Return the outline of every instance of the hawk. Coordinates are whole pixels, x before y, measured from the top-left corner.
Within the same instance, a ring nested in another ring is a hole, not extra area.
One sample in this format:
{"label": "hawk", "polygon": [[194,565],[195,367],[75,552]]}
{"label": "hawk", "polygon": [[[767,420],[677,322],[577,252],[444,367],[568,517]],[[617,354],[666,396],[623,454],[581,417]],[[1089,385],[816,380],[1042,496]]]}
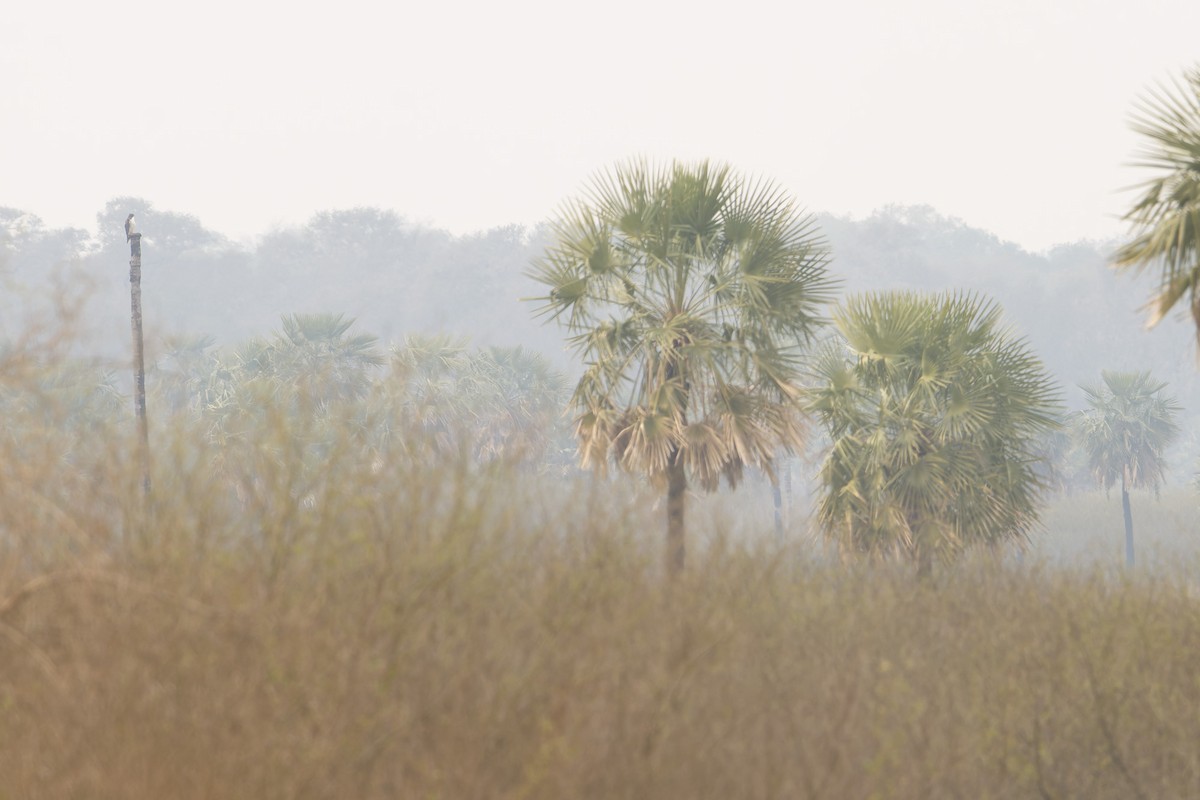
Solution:
{"label": "hawk", "polygon": [[130,213],[127,218],[124,225],[127,241],[130,241],[132,237],[136,232],[136,224],[134,218],[134,214]]}

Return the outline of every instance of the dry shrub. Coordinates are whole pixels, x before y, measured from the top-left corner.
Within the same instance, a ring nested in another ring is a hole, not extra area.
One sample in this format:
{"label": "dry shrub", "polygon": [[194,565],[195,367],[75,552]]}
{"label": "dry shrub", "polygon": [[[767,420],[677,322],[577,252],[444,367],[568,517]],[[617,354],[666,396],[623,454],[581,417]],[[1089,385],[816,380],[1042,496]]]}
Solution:
{"label": "dry shrub", "polygon": [[[1182,577],[1134,577],[969,562],[934,586],[917,584],[905,570],[815,564],[796,548],[717,541],[696,553],[685,577],[669,582],[657,572],[660,523],[645,494],[624,481],[551,481],[509,466],[488,470],[412,446],[367,454],[360,432],[348,425],[314,438],[310,423],[265,412],[262,425],[219,445],[182,418],[155,428],[154,496],[145,507],[129,440],[120,433],[10,419],[0,492],[0,798],[270,798],[1187,797],[1200,795],[1200,687],[1193,661],[1200,642],[1200,609]],[[50,437],[70,440],[70,459],[30,444]]]}

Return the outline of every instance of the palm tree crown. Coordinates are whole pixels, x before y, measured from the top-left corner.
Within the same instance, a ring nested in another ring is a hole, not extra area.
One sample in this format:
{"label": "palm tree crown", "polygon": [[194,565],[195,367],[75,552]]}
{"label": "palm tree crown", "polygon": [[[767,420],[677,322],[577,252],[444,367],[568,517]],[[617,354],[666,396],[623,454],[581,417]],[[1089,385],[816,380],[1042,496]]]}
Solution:
{"label": "palm tree crown", "polygon": [[705,163],[659,169],[635,162],[596,177],[586,199],[567,206],[552,227],[556,242],[535,265],[534,277],[551,288],[543,311],[564,319],[572,333],[571,345],[588,363],[573,396],[584,464],[601,465],[611,453],[625,467],[659,477],[677,454],[703,486],[714,486],[722,473],[735,483],[744,463],[769,463],[776,438],[786,445],[800,445],[799,426],[791,413],[797,369],[797,345],[809,339],[818,323],[817,312],[833,288],[826,276],[826,251],[811,218],[802,214],[773,186],[740,180],[730,169]]}
{"label": "palm tree crown", "polygon": [[355,320],[342,314],[326,313],[284,315],[281,322],[281,329],[269,349],[269,362],[274,375],[294,386],[322,404],[360,397],[368,390],[370,371],[386,362],[378,350],[376,337],[364,334],[347,335]]}
{"label": "palm tree crown", "polygon": [[569,342],[588,364],[573,395],[583,464],[601,466],[611,454],[621,466],[661,478],[677,459],[704,487],[713,488],[722,474],[735,484],[744,463],[769,464],[776,442],[795,447],[803,441],[794,403],[798,373],[797,346],[810,339],[819,323],[818,311],[831,295],[833,284],[826,274],[827,251],[813,221],[771,184],[740,179],[726,166],[674,164],[660,170],[636,161],[596,177],[585,199],[568,204],[552,226],[554,241],[531,275],[551,289],[542,311],[563,321],[574,335]]}
{"label": "palm tree crown", "polygon": [[408,337],[403,346],[393,351],[390,403],[399,407],[442,453],[465,449],[478,461],[486,463],[500,459],[516,459],[544,455],[560,428],[561,411],[567,384],[542,356],[519,348],[492,347],[470,351],[464,341],[442,335]]}
{"label": "palm tree crown", "polygon": [[803,439],[798,405],[799,349],[820,326],[819,310],[830,299],[833,285],[826,272],[827,250],[813,220],[770,182],[746,180],[725,167],[706,162],[655,167],[635,161],[595,177],[583,199],[567,204],[552,225],[552,243],[535,265],[531,276],[549,288],[541,312],[565,323],[572,334],[570,344],[587,364],[571,398],[583,465],[603,467],[611,457],[622,467],[668,484],[668,565],[672,571],[683,567],[683,500],[689,477],[711,491],[723,476],[735,486],[746,463],[769,469],[776,449],[798,449]]}
{"label": "palm tree crown", "polygon": [[1001,328],[999,306],[970,295],[932,295],[896,292],[852,296],[834,311],[834,321],[845,342],[830,344],[817,360],[809,406],[818,416],[833,443],[820,470],[824,493],[818,512],[823,529],[849,551],[909,556],[927,573],[935,557],[948,559],[968,545],[1025,537],[1034,523],[1042,484],[1037,467],[1040,438],[1057,427],[1057,391],[1044,368],[1024,343]]}
{"label": "palm tree crown", "polygon": [[1155,264],[1161,267],[1158,292],[1149,303],[1151,313],[1149,325],[1154,326],[1183,298],[1190,295],[1190,309],[1200,337],[1200,233],[1200,66],[1186,72],[1183,80],[1151,92],[1138,104],[1132,127],[1147,140],[1136,165],[1155,171],[1156,175],[1141,185],[1142,193],[1124,218],[1133,228],[1134,237],[1114,254],[1114,267],[1140,271]]}
{"label": "palm tree crown", "polygon": [[1103,386],[1083,386],[1089,408],[1077,418],[1077,435],[1086,454],[1090,470],[1098,483],[1108,490],[1118,483],[1129,488],[1161,489],[1165,475],[1164,451],[1180,430],[1174,420],[1180,408],[1176,401],[1163,393],[1167,384],[1153,379],[1149,372],[1117,372],[1103,371]]}

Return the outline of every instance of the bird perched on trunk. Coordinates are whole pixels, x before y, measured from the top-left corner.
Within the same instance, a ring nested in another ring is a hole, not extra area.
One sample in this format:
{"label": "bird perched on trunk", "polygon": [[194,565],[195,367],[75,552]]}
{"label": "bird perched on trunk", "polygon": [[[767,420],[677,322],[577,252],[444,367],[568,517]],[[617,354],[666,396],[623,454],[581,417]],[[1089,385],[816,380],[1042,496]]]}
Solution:
{"label": "bird perched on trunk", "polygon": [[131,240],[132,236],[136,233],[136,223],[134,219],[134,214],[130,212],[124,224],[127,241]]}

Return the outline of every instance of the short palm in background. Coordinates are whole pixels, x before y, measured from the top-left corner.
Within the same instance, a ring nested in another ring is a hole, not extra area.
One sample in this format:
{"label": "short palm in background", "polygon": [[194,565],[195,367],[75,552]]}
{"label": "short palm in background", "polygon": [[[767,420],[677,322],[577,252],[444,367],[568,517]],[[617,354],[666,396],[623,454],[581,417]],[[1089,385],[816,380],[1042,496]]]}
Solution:
{"label": "short palm in background", "polygon": [[1133,566],[1135,558],[1134,538],[1129,492],[1130,488],[1148,488],[1157,491],[1163,486],[1166,465],[1164,451],[1180,432],[1175,420],[1180,408],[1176,400],[1165,393],[1167,384],[1153,379],[1149,372],[1117,372],[1103,371],[1101,386],[1083,387],[1089,407],[1076,418],[1075,430],[1079,445],[1086,454],[1089,469],[1097,483],[1107,490],[1119,483],[1121,487],[1126,539],[1126,564]]}
{"label": "short palm in background", "polygon": [[1024,540],[1035,523],[1044,486],[1039,455],[1043,438],[1058,427],[1058,391],[1046,370],[1025,343],[1002,327],[1000,307],[975,295],[890,292],[851,296],[833,312],[840,339],[829,344],[815,364],[809,409],[818,416],[832,444],[821,467],[818,518],[823,531],[847,552],[912,559],[920,576],[929,575],[936,560],[948,561],[972,545]]}

